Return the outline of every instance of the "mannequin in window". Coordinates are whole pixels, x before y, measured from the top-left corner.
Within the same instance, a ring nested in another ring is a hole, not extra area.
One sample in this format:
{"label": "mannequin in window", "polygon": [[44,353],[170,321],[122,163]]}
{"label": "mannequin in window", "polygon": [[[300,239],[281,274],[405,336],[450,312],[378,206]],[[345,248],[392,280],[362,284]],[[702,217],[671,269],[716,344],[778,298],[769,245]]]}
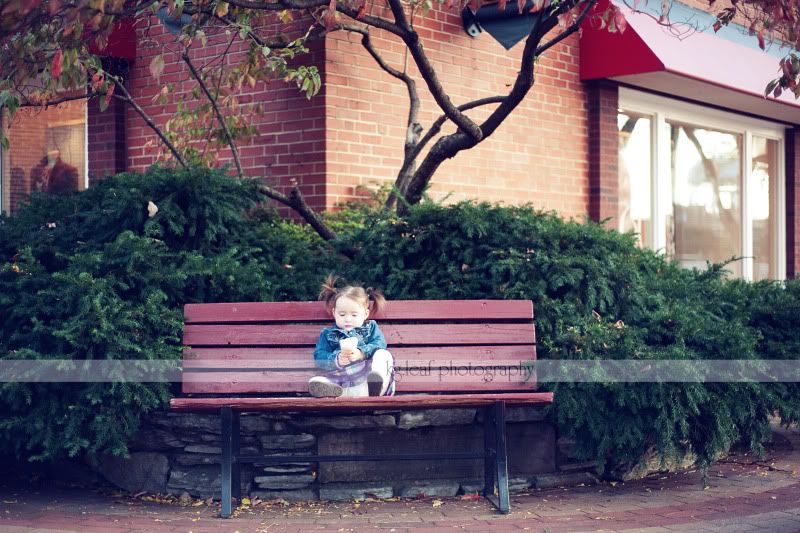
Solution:
{"label": "mannequin in window", "polygon": [[47,153],[47,165],[43,172],[43,188],[44,192],[58,194],[72,192],[78,190],[78,172],[77,168],[64,162],[61,158],[59,150],[52,150]]}

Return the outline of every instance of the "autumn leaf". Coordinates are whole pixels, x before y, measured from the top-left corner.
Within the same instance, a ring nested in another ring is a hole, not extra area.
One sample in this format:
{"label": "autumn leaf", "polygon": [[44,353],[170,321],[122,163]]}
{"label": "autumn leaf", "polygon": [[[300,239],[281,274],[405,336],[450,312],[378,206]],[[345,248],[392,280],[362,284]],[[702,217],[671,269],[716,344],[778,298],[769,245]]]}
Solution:
{"label": "autumn leaf", "polygon": [[759,47],[763,50],[765,49],[765,45],[764,32],[763,28],[757,32],[757,36]]}
{"label": "autumn leaf", "polygon": [[614,21],[618,30],[620,34],[624,33],[624,32],[627,27],[627,21],[621,9],[617,8],[614,15]]}
{"label": "autumn leaf", "polygon": [[228,14],[229,8],[229,3],[222,1],[217,3],[215,10],[215,15],[221,18]]}
{"label": "autumn leaf", "polygon": [[718,32],[721,28],[722,25],[720,21],[715,21],[713,25],[714,32]]}
{"label": "autumn leaf", "polygon": [[163,71],[165,66],[164,60],[162,55],[157,55],[159,56],[154,57],[151,62],[149,68],[150,74],[154,77],[158,78]]}
{"label": "autumn leaf", "polygon": [[110,83],[108,87],[108,89],[103,99],[103,111],[109,106],[114,93],[115,88],[115,84],[114,83]]}
{"label": "autumn leaf", "polygon": [[459,497],[460,500],[465,501],[477,501],[482,499],[482,495],[475,493],[471,493],[473,494],[464,494],[460,496]]}
{"label": "autumn leaf", "polygon": [[60,48],[54,55],[51,66],[50,72],[53,79],[56,79],[61,76],[63,64],[63,52]]}
{"label": "autumn leaf", "polygon": [[325,29],[330,31],[335,27],[336,23],[336,0],[331,0],[329,6],[323,11],[322,19]]}
{"label": "autumn leaf", "polygon": [[439,499],[436,499],[432,501],[432,507],[436,508],[440,507],[445,504],[444,503],[443,501]]}

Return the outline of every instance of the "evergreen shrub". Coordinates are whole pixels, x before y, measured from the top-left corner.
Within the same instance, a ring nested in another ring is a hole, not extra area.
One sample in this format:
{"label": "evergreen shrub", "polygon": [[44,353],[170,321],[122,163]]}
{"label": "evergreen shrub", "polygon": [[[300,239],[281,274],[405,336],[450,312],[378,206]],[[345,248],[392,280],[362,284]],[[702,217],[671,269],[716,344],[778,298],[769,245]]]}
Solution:
{"label": "evergreen shrub", "polygon": [[[59,197],[34,196],[30,204],[12,217],[0,218],[0,357],[10,359],[179,359],[182,308],[188,302],[314,300],[321,280],[330,272],[379,287],[392,299],[531,299],[535,303],[539,358],[578,360],[613,359],[658,360],[797,359],[800,337],[800,283],[726,281],[723,265],[711,265],[704,271],[682,269],[658,255],[637,247],[633,237],[604,229],[597,224],[572,222],[528,207],[503,207],[467,202],[442,207],[428,202],[412,207],[404,219],[360,204],[327,217],[341,237],[331,245],[323,243],[307,226],[284,220],[258,205],[263,200],[253,183],[231,179],[218,172],[153,169],[143,175],[124,174],[107,179],[83,193]],[[768,416],[776,411],[788,422],[799,420],[797,384],[721,383],[576,383],[563,381],[542,384],[556,394],[554,413],[561,434],[574,438],[579,456],[596,460],[599,469],[637,460],[652,446],[667,456],[692,448],[705,465],[740,440],[758,452],[768,435]],[[163,407],[173,390],[160,383],[82,383],[64,384],[0,383],[0,448],[33,459],[103,452],[122,454],[143,413]],[[150,200],[160,209],[154,217],[147,216]]]}
{"label": "evergreen shrub", "polygon": [[[82,193],[64,196],[34,195],[29,204],[12,217],[0,218],[0,359],[120,360],[179,360],[183,304],[193,302],[236,301],[313,298],[319,279],[314,261],[330,264],[330,255],[309,229],[281,221],[267,211],[255,209],[261,197],[253,182],[233,180],[221,173],[202,170],[178,171],[154,167],[145,175],[122,174],[103,181]],[[167,383],[35,383],[13,382],[0,384],[0,450],[33,459],[52,459],[62,455],[107,453],[126,454],[126,440],[136,431],[141,415],[166,404],[172,391]],[[148,217],[149,201],[158,207],[156,216]]]}
{"label": "evergreen shrub", "polygon": [[[390,299],[463,298],[532,299],[535,306],[539,358],[559,359],[710,360],[740,359],[755,360],[767,351],[775,358],[797,359],[800,325],[798,282],[750,284],[726,280],[724,265],[711,265],[704,271],[682,269],[653,252],[635,247],[634,237],[605,229],[596,224],[564,221],[553,213],[542,213],[530,207],[500,207],[467,202],[445,207],[429,204],[415,206],[404,220],[382,213],[367,216],[360,230],[352,231],[340,245],[357,250],[347,275],[384,288]],[[704,466],[739,440],[758,452],[769,434],[768,417],[776,409],[789,420],[796,420],[799,400],[795,386],[752,383],[576,383],[564,382],[542,384],[555,392],[555,414],[562,435],[574,438],[579,457],[596,460],[599,469],[639,460],[649,448],[655,447],[665,459],[693,449]]]}

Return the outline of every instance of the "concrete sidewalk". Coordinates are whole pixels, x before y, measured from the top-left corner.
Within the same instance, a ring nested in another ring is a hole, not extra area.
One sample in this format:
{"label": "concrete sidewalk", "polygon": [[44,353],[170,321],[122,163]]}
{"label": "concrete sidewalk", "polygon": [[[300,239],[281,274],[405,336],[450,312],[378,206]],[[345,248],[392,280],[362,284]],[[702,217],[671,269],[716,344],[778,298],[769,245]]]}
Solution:
{"label": "concrete sidewalk", "polygon": [[458,498],[431,498],[407,500],[334,503],[316,502],[301,503],[265,502],[237,512],[235,517],[225,520],[218,518],[219,505],[194,502],[196,506],[158,503],[139,497],[75,488],[41,487],[37,489],[0,484],[0,533],[83,532],[157,532],[206,533],[229,532],[384,531],[396,533],[408,531],[532,531],[536,532],[621,531],[666,532],[684,531],[765,532],[800,532],[800,430],[779,430],[765,460],[759,461],[748,455],[734,455],[709,469],[710,487],[703,491],[700,472],[696,471],[657,476],[634,482],[536,491],[512,496],[512,513],[500,516],[484,499]]}

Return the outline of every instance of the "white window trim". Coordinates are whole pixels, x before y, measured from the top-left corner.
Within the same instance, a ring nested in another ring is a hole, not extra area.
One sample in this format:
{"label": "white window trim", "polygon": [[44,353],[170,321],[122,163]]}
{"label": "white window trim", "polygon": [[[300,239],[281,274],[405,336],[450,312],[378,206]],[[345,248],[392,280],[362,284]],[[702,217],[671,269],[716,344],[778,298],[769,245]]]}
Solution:
{"label": "white window trim", "polygon": [[619,87],[619,107],[624,110],[651,116],[651,153],[656,155],[651,161],[651,192],[652,232],[651,241],[644,244],[663,253],[666,248],[666,213],[672,197],[670,173],[670,146],[667,120],[673,120],[742,135],[743,141],[742,163],[744,167],[742,174],[742,253],[744,257],[742,265],[743,278],[751,281],[753,277],[752,240],[751,231],[752,224],[746,195],[751,171],[751,140],[754,135],[778,142],[779,153],[775,189],[775,213],[774,222],[776,226],[774,247],[777,279],[782,280],[786,278],[785,161],[785,126],[775,123],[639,91],[626,87]]}

